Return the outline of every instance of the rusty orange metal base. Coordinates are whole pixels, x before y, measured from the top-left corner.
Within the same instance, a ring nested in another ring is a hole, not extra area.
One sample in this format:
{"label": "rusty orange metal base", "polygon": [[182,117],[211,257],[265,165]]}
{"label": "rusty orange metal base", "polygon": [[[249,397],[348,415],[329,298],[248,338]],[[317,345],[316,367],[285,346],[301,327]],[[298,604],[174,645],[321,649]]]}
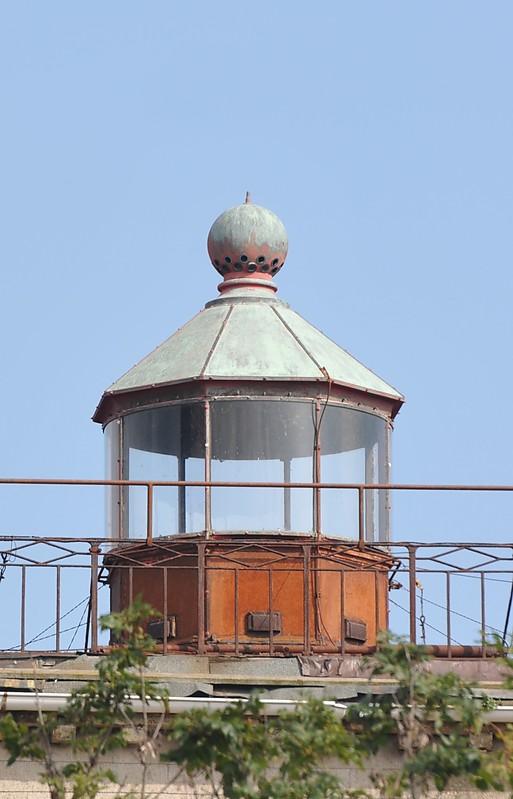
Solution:
{"label": "rusty orange metal base", "polygon": [[388,574],[394,561],[384,548],[372,547],[359,548],[353,544],[328,539],[312,542],[297,536],[270,539],[255,535],[242,538],[217,536],[207,539],[181,537],[157,540],[151,545],[139,545],[111,551],[104,561],[109,573],[112,611],[124,608],[139,594],[169,620],[169,629],[174,635],[163,635],[163,652],[179,651],[198,654],[215,652],[230,655],[366,652],[375,647],[377,632],[387,627],[388,601]]}

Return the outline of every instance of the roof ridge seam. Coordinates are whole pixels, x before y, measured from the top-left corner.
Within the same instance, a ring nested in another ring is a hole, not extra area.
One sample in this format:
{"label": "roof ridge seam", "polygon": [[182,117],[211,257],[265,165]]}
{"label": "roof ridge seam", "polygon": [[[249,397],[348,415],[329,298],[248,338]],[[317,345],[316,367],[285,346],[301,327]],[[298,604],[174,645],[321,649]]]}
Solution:
{"label": "roof ridge seam", "polygon": [[301,340],[287,323],[283,317],[274,306],[271,306],[272,310],[273,310],[289,333],[309,358],[315,365],[319,370],[324,377],[323,368],[317,361],[305,346]]}
{"label": "roof ridge seam", "polygon": [[203,367],[200,372],[199,377],[202,378],[204,377],[206,370],[213,356],[215,350],[217,346],[222,334],[226,326],[230,316],[234,309],[234,305],[230,305],[228,309],[223,320],[222,321],[219,330],[211,347],[208,353]]}

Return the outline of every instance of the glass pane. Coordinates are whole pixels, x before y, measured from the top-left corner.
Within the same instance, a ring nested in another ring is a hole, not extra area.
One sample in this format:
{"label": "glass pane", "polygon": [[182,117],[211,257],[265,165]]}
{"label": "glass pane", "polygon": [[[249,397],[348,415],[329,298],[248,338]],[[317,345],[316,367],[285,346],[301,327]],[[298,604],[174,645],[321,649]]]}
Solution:
{"label": "glass pane", "polygon": [[[211,405],[212,433],[212,481],[271,482],[312,481],[314,425],[313,404],[308,402],[259,400],[219,400]],[[264,488],[233,488],[212,489],[212,526],[215,531],[292,532],[312,532],[312,489]]]}
{"label": "glass pane", "polygon": [[[117,480],[121,479],[120,439],[120,429],[121,425],[119,420],[114,420],[107,425],[104,432],[105,438],[106,475],[108,480]],[[106,524],[108,537],[119,538],[121,527],[121,516],[122,494],[121,488],[117,486],[108,486],[106,489]]]}
{"label": "glass pane", "polygon": [[[322,489],[321,494],[321,527],[323,534],[348,539],[358,538],[359,520],[359,502],[358,491],[354,489]],[[364,481],[365,451],[361,448],[352,451],[325,455],[321,457],[321,482],[328,483],[360,483]]]}
{"label": "glass pane", "polygon": [[[320,481],[326,483],[370,484],[386,481],[387,467],[386,437],[387,433],[386,421],[380,417],[355,409],[333,405],[327,407],[322,416],[320,436],[321,444],[321,466]],[[322,489],[321,494],[321,526],[323,534],[343,538],[357,538],[359,529],[359,508],[358,491],[354,489]],[[364,497],[364,528],[366,541],[384,540],[386,536],[386,492],[378,490],[366,490]]]}
{"label": "glass pane", "polygon": [[[290,529],[297,532],[313,533],[313,489],[297,488],[292,488],[290,492],[291,520]],[[290,482],[310,483],[314,480],[313,469],[313,456],[307,457],[296,458],[291,461],[290,472]]]}
{"label": "glass pane", "polygon": [[[189,487],[186,491],[186,500],[185,524],[187,533],[201,532],[205,530],[205,488],[201,487]],[[205,480],[205,464],[203,459],[197,458],[188,458],[185,462],[185,479],[189,481],[197,482]]]}
{"label": "glass pane", "polygon": [[[204,453],[205,443],[204,410],[202,402],[161,407],[131,414],[123,419],[123,474],[126,480],[161,482],[204,479]],[[155,486],[153,501],[153,536],[166,536],[189,532],[199,532],[205,528],[204,513],[203,489],[172,486]],[[134,486],[125,491],[123,526],[131,537],[145,537],[147,526],[147,488]]]}
{"label": "glass pane", "polygon": [[[284,530],[284,512],[283,489],[263,488],[240,488],[217,488],[212,490],[212,526],[215,531],[251,532],[269,530],[280,532]],[[221,462],[212,462],[212,481],[267,481],[283,482],[283,465],[277,461],[235,461],[229,460]]]}

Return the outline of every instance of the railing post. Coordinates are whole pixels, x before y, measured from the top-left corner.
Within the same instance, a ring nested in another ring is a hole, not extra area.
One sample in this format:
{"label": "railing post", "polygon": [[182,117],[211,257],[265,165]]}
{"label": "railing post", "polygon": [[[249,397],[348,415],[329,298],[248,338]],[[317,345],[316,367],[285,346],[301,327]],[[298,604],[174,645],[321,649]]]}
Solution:
{"label": "railing post", "polygon": [[452,657],[452,646],[451,617],[451,586],[450,573],[448,570],[446,573],[446,601],[447,635],[447,655],[449,659]]}
{"label": "railing post", "polygon": [[310,609],[310,583],[311,561],[311,553],[309,544],[303,547],[303,590],[304,634],[304,653],[308,655],[311,653]]}
{"label": "railing post", "polygon": [[163,616],[163,655],[167,655],[168,651],[169,621],[168,602],[168,567],[164,566],[162,569],[162,575],[163,583],[162,587],[163,593],[163,606],[162,610]]}
{"label": "railing post", "polygon": [[345,653],[345,584],[345,571],[343,568],[340,572],[340,621],[341,649],[341,654],[344,655]]}
{"label": "railing post", "polygon": [[269,616],[270,620],[269,631],[269,655],[272,657],[274,654],[274,640],[273,617],[274,608],[273,585],[273,573],[272,569],[268,569],[269,600]]}
{"label": "railing post", "polygon": [[315,409],[316,417],[314,440],[314,481],[317,485],[313,493],[313,524],[314,534],[318,539],[321,535],[321,490],[318,485],[321,479],[321,453],[320,430],[320,426],[322,418],[320,404],[317,400]]}
{"label": "railing post", "polygon": [[153,483],[147,483],[147,522],[146,541],[147,545],[152,545],[153,527],[153,492],[154,488]]}
{"label": "railing post", "polygon": [[[380,573],[376,570],[374,573],[374,592],[375,604],[374,608],[375,622],[376,634],[378,635],[381,628],[380,625]],[[385,620],[385,626],[387,624]]]}
{"label": "railing post", "polygon": [[131,564],[128,569],[128,585],[129,601],[129,605],[133,604],[134,598],[133,574],[134,568]]}
{"label": "railing post", "polygon": [[[204,475],[206,484],[211,481],[211,423],[210,404],[207,400],[204,405],[205,415],[205,468]],[[210,485],[206,485],[204,489],[204,514],[205,534],[207,538],[210,537],[212,530],[212,490]]]}
{"label": "railing post", "polygon": [[238,623],[239,613],[239,570],[237,566],[234,571],[234,589],[235,593],[234,600],[234,636],[235,656],[239,656],[240,652],[239,635],[239,627]]}
{"label": "railing post", "polygon": [[61,603],[61,566],[58,565],[56,568],[56,622],[55,641],[56,651],[59,652],[60,650],[60,625]]}
{"label": "railing post", "polygon": [[205,553],[206,543],[199,543],[198,546],[198,654],[202,656],[205,652],[205,612],[206,594]]}
{"label": "railing post", "polygon": [[[481,599],[481,657],[485,659],[486,647],[486,612],[485,610],[486,606],[485,583],[485,573],[481,571],[480,577]],[[506,635],[504,635],[503,640],[504,645],[506,645]]]}
{"label": "railing post", "polygon": [[410,606],[409,610],[410,614],[410,642],[414,644],[416,643],[416,589],[417,585],[416,570],[416,550],[414,546],[408,547],[409,559],[409,586]]}
{"label": "railing post", "polygon": [[21,652],[25,652],[25,640],[26,618],[26,567],[24,564],[21,568],[21,601],[20,636]]}
{"label": "railing post", "polygon": [[358,488],[358,546],[360,549],[364,549],[365,543],[364,512],[364,488],[360,485]]}
{"label": "railing post", "polygon": [[101,551],[99,546],[95,544],[90,544],[91,570],[90,599],[91,633],[91,652],[94,653],[98,650],[98,557]]}

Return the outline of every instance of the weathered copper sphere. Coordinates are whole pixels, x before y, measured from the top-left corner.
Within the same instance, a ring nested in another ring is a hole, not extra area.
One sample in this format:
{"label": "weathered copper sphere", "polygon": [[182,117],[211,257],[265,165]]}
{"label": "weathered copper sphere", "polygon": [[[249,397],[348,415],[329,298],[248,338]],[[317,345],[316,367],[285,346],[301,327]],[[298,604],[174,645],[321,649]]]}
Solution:
{"label": "weathered copper sphere", "polygon": [[258,205],[253,205],[248,201],[224,212],[215,220],[208,235],[207,248],[212,263],[218,272],[227,280],[257,274],[258,278],[266,278],[270,280],[282,267],[286,257],[288,248],[288,238],[284,225],[274,213]]}

